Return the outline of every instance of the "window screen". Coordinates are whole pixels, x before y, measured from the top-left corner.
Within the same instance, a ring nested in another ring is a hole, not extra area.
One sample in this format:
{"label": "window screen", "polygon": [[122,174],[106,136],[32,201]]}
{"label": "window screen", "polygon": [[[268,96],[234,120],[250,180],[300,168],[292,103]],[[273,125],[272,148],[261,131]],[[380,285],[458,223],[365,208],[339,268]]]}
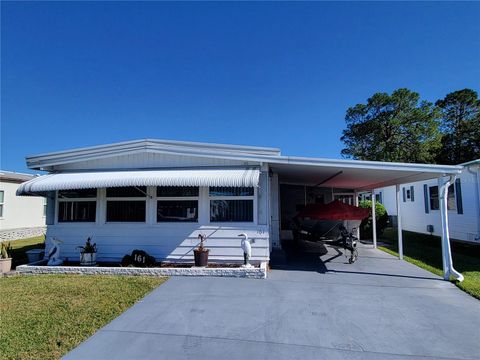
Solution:
{"label": "window screen", "polygon": [[[96,222],[96,205],[97,189],[72,189],[68,190],[58,190],[58,222]],[[46,216],[46,200],[45,198],[44,207],[44,213]]]}
{"label": "window screen", "polygon": [[145,222],[146,218],[146,201],[107,201],[107,222]]}
{"label": "window screen", "polygon": [[253,222],[253,200],[210,200],[210,222]]}
{"label": "window screen", "polygon": [[96,201],[63,201],[59,202],[58,219],[59,222],[95,222],[96,212]]}
{"label": "window screen", "polygon": [[107,222],[146,222],[146,186],[140,186],[138,187],[127,187],[107,188],[106,192],[107,196],[106,219]]}
{"label": "window screen", "polygon": [[173,200],[163,201],[159,200],[161,201],[157,201],[157,222],[198,222],[198,200]]}

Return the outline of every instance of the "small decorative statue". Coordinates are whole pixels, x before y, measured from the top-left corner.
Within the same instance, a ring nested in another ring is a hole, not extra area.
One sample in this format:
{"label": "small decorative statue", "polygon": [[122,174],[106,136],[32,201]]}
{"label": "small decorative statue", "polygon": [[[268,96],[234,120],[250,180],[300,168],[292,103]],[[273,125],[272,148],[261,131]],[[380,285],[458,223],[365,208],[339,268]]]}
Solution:
{"label": "small decorative statue", "polygon": [[244,254],[244,263],[243,267],[253,267],[250,263],[251,254],[252,250],[251,247],[251,243],[255,243],[255,239],[249,240],[249,239],[247,234],[243,233],[238,235],[238,236],[243,237],[242,241],[241,242],[241,246],[243,250]]}
{"label": "small decorative statue", "polygon": [[53,246],[49,251],[48,254],[48,259],[49,259],[47,263],[48,266],[57,266],[62,265],[63,261],[60,257],[60,244],[64,242],[63,241],[54,237],[50,239]]}

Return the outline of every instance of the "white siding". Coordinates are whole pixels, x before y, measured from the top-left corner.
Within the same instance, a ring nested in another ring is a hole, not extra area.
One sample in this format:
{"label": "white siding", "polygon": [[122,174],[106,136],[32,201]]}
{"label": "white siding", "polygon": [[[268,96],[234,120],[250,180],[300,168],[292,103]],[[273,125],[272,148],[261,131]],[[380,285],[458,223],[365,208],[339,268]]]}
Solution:
{"label": "white siding", "polygon": [[[139,224],[127,224],[81,225],[70,224],[54,225],[48,226],[47,238],[56,237],[64,242],[61,246],[61,257],[73,261],[78,261],[79,253],[77,247],[84,244],[87,237],[92,236],[92,241],[97,244],[98,252],[98,259],[102,261],[118,261],[135,249],[142,249],[159,260],[166,260],[193,261],[193,250],[199,243],[198,234],[202,233],[207,235],[206,247],[210,249],[209,259],[213,261],[243,261],[243,252],[240,246],[241,238],[236,235],[245,232],[250,238],[255,238],[255,242],[252,246],[252,261],[266,261],[269,257],[269,243],[267,227],[263,226],[250,225],[215,226],[183,223],[185,224],[157,224],[153,225]],[[48,248],[51,243],[47,243]]]}
{"label": "white siding", "polygon": [[268,217],[269,209],[268,211],[269,197],[268,185],[269,181],[268,174],[268,169],[267,171],[261,172],[259,180],[259,186],[257,190],[258,198],[258,224],[263,225],[268,225]]}
{"label": "white siding", "polygon": [[[96,243],[98,248],[98,260],[103,261],[120,261],[125,255],[130,254],[135,249],[143,250],[155,257],[158,261],[162,260],[193,261],[193,249],[199,244],[198,235],[203,234],[207,235],[206,247],[210,250],[209,258],[213,261],[243,261],[243,252],[240,246],[241,238],[237,236],[243,232],[256,241],[252,245],[252,262],[269,261],[269,234],[266,216],[268,204],[264,186],[255,191],[256,197],[254,201],[254,223],[209,223],[209,216],[210,208],[208,194],[208,187],[200,187],[199,196],[199,223],[156,223],[155,212],[156,214],[155,199],[147,198],[147,218],[146,223],[105,223],[105,189],[100,189],[97,201],[97,219],[96,223],[83,224],[79,223],[55,223],[47,227],[47,238],[57,237],[64,242],[61,246],[61,257],[73,261],[78,261],[79,253],[78,247],[84,245],[87,237],[92,237],[92,241]],[[155,194],[155,187],[149,187],[146,193]],[[47,240],[47,252],[52,243]],[[264,178],[268,178],[268,173],[262,173]]]}
{"label": "white siding", "polygon": [[[404,230],[428,234],[427,229],[427,225],[433,225],[434,229],[433,235],[441,236],[441,225],[440,210],[431,210],[429,205],[429,212],[425,213],[424,188],[424,183],[428,187],[438,185],[437,179],[429,180],[401,185],[401,191],[400,202],[402,217],[402,223]],[[467,241],[475,241],[475,237],[479,238],[479,224],[480,220],[478,210],[478,201],[476,177],[467,171],[465,169],[458,177],[461,183],[463,214],[458,214],[457,210],[449,210],[448,213],[450,235],[452,239]],[[396,215],[395,202],[395,191],[390,191],[390,188],[383,188],[376,191],[384,191],[384,201],[388,204],[387,211],[390,215]],[[410,185],[414,187],[414,201],[409,200],[403,201],[403,192],[402,188],[410,189]],[[395,209],[392,212],[388,209]]]}
{"label": "white siding", "polygon": [[44,202],[44,197],[24,197],[16,196],[16,191],[20,184],[1,181],[0,184],[0,190],[4,192],[3,217],[0,217],[0,231],[13,229],[37,227],[45,226],[45,217],[43,216]]}
{"label": "white siding", "polygon": [[387,211],[388,215],[397,215],[396,202],[396,191],[395,186],[391,186],[386,188],[378,189],[376,190],[376,194],[381,193],[382,197],[382,203]]}

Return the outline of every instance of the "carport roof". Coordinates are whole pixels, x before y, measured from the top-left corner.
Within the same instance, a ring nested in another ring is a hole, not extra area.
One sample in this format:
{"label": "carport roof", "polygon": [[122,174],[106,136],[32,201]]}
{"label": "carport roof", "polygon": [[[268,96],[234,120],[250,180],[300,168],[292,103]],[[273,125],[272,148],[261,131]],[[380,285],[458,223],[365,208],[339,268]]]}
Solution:
{"label": "carport roof", "polygon": [[419,181],[435,178],[442,176],[459,174],[463,167],[446,165],[417,164],[384,162],[349,160],[291,157],[285,157],[279,156],[277,159],[269,162],[272,170],[279,174],[280,182],[286,183],[312,185],[360,190],[368,190],[382,187]]}

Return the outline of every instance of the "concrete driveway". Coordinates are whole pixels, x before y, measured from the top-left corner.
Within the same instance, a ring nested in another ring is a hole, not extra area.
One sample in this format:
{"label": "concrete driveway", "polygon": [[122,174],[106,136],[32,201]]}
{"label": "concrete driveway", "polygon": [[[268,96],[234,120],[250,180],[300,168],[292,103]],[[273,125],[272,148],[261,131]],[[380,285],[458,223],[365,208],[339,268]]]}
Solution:
{"label": "concrete driveway", "polygon": [[345,257],[332,249],[319,260],[320,253],[314,249],[299,257],[282,258],[277,256],[275,269],[270,272],[268,280],[258,280],[223,278],[172,278],[67,355],[65,359],[301,359],[480,359],[480,302],[432,274],[377,250],[362,245],[359,260],[353,265],[348,264]]}

